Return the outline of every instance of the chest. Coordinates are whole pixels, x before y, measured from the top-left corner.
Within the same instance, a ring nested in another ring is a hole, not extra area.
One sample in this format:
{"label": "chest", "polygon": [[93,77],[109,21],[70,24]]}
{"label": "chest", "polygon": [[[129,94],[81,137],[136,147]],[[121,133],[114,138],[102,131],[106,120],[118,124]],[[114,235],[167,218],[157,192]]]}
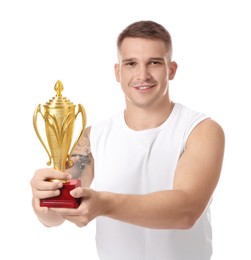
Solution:
{"label": "chest", "polygon": [[100,139],[96,146],[94,161],[95,161],[95,178],[96,188],[102,190],[109,190],[114,192],[137,193],[142,193],[153,192],[159,190],[168,189],[172,188],[174,172],[179,158],[182,151],[182,138],[172,134],[167,131],[143,135],[134,135],[110,132],[108,136]]}

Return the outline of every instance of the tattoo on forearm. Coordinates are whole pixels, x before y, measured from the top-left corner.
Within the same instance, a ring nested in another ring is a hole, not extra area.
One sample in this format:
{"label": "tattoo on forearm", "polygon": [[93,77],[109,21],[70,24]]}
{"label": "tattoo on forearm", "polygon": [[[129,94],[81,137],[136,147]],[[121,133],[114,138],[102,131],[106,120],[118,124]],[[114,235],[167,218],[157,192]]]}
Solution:
{"label": "tattoo on forearm", "polygon": [[76,154],[72,154],[72,157],[78,157],[80,158],[76,161],[76,165],[80,170],[84,170],[84,169],[86,165],[90,165],[91,162],[90,153],[86,155]]}
{"label": "tattoo on forearm", "polygon": [[75,158],[75,163],[72,169],[74,171],[72,172],[77,178],[77,176],[80,177],[83,173],[86,166],[91,164],[92,160],[92,156],[90,146],[90,141],[88,136],[85,132],[84,134],[78,143],[74,150],[73,154],[70,155],[72,156],[70,157]]}

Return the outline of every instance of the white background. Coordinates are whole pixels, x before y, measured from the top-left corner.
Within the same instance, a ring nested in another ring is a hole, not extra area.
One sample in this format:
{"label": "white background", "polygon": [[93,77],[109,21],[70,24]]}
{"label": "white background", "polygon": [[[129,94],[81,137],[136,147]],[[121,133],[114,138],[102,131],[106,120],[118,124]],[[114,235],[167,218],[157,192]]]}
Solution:
{"label": "white background", "polygon": [[63,82],[65,89],[63,94],[76,104],[81,103],[85,106],[88,116],[88,125],[106,117],[123,108],[123,96],[119,86],[114,77],[113,66],[116,61],[116,37],[125,26],[134,21],[145,19],[152,19],[164,25],[170,32],[173,38],[174,52],[173,58],[177,61],[179,68],[175,79],[171,82],[170,93],[173,100],[208,114],[223,126],[226,136],[226,151],[222,174],[213,202],[212,215],[214,246],[213,260],[251,259],[250,244],[251,219],[250,210],[250,138],[250,94],[251,80],[250,73],[251,47],[250,27],[251,21],[249,1],[213,0],[153,1],[141,0],[113,1],[45,0],[41,1],[31,0],[0,0],[0,82],[1,96],[0,105],[1,121],[0,134],[1,168],[0,259],[20,259],[97,259],[95,244],[95,221],[84,228],[79,228],[70,223],[56,228],[47,229],[38,222],[31,208],[30,180],[36,168],[46,167],[47,155],[35,135],[32,123],[33,113],[38,104],[47,102],[55,94],[53,88],[58,78]]}

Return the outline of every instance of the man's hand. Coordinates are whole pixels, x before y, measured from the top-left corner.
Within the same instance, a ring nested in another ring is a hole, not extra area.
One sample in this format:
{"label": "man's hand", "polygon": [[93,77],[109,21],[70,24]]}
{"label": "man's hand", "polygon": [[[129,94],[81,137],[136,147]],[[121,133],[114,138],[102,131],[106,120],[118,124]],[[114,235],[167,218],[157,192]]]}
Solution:
{"label": "man's hand", "polygon": [[32,188],[32,192],[34,201],[34,205],[37,211],[45,211],[44,207],[40,207],[40,199],[43,199],[58,196],[60,193],[60,188],[62,188],[63,184],[61,181],[50,181],[48,180],[55,179],[70,180],[71,176],[68,174],[64,172],[56,171],[50,168],[46,168],[44,169],[40,169],[36,171],[33,177],[30,182]]}
{"label": "man's hand", "polygon": [[66,220],[67,220],[75,224],[79,227],[81,227],[85,226],[91,221],[98,216],[102,215],[102,213],[104,209],[104,204],[101,202],[103,201],[102,197],[102,193],[100,192],[95,191],[89,188],[78,187],[70,192],[71,195],[75,198],[81,198],[81,203],[77,209],[61,208],[52,208],[50,209],[51,211],[56,213]]}

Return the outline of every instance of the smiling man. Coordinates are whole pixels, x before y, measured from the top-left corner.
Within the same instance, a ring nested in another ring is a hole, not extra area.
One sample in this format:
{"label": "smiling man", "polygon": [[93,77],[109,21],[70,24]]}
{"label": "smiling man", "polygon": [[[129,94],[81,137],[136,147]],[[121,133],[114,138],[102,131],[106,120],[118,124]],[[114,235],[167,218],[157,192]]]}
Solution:
{"label": "smiling man", "polygon": [[[123,40],[118,47],[118,56],[119,64],[115,65],[116,78],[121,84],[126,100],[125,118],[128,125],[130,125],[129,120],[138,122],[135,130],[143,130],[146,128],[153,128],[158,126],[166,120],[172,109],[173,103],[170,101],[168,93],[169,81],[173,79],[178,65],[173,61],[171,61],[171,43],[168,44],[160,39],[157,40],[145,38],[131,37]],[[141,121],[143,124],[142,128],[138,129],[138,125]],[[144,127],[144,125],[149,123],[151,124]],[[154,116],[156,112],[158,116]],[[138,114],[139,118],[135,118]]]}
{"label": "smiling man", "polygon": [[[178,64],[172,60],[172,43],[170,34],[163,26],[153,21],[139,21],[130,25],[122,31],[117,40],[118,62],[115,66],[115,78],[120,84],[125,97],[125,110],[97,124],[87,128],[74,152],[75,166],[64,172],[58,172],[51,169],[38,169],[31,180],[33,195],[33,208],[41,222],[47,226],[56,226],[67,220],[81,227],[86,225],[95,218],[97,223],[96,236],[97,248],[100,259],[105,260],[209,260],[212,254],[212,229],[210,219],[210,204],[221,173],[224,151],[224,133],[220,125],[205,114],[193,110],[179,103],[174,103],[169,96],[169,81],[174,79]],[[83,186],[71,191],[72,197],[81,198],[81,205],[76,209],[50,208],[40,207],[39,203],[40,199],[58,195],[63,184],[54,182],[47,182],[48,178],[70,178],[80,176]],[[77,158],[81,158],[87,163],[76,172]],[[88,188],[95,179],[95,190]]]}

